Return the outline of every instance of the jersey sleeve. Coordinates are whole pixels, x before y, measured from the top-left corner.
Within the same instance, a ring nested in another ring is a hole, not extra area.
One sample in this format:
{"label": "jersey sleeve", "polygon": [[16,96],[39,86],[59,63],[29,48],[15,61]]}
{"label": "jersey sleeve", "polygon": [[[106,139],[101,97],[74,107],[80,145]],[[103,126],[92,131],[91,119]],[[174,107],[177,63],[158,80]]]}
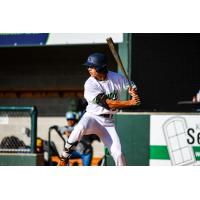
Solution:
{"label": "jersey sleeve", "polygon": [[58,127],[58,131],[62,134],[65,134],[63,133],[67,130],[66,129],[65,127]]}
{"label": "jersey sleeve", "polygon": [[73,131],[74,127],[71,127],[65,126],[63,127],[59,127],[58,129],[61,134],[65,134],[63,133],[67,132],[71,133]]}
{"label": "jersey sleeve", "polygon": [[84,86],[84,95],[85,99],[89,102],[91,102],[100,94],[104,92],[97,86],[99,85],[97,85],[92,82],[86,82]]}
{"label": "jersey sleeve", "polygon": [[[123,89],[128,90],[129,86],[129,83],[125,76],[122,76],[121,74],[121,82]],[[131,86],[132,88],[136,88],[137,90],[137,87],[133,81],[129,81],[131,82]]]}

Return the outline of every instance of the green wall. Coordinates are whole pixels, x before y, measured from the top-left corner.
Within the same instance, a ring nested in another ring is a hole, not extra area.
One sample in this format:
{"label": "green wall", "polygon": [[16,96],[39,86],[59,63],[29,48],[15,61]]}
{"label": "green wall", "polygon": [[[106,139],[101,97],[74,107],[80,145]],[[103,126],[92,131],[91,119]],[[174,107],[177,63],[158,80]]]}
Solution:
{"label": "green wall", "polygon": [[[125,155],[128,167],[129,166],[148,166],[149,164],[149,143],[150,135],[149,137],[150,129],[150,115],[142,114],[137,114],[139,113],[135,114],[117,114],[115,117],[116,123],[116,127],[118,134],[119,135],[122,147],[122,150]],[[107,165],[114,165],[113,158],[112,160],[111,156],[107,156]]]}
{"label": "green wall", "polygon": [[42,154],[22,154],[12,153],[14,154],[8,153],[1,153],[0,156],[0,166],[29,166],[44,165],[44,155]]}

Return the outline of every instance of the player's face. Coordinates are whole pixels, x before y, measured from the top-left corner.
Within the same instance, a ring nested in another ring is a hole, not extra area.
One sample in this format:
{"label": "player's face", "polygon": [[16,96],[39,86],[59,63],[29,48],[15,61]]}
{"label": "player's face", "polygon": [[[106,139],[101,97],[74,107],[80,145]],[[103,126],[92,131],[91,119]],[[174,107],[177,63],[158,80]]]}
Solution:
{"label": "player's face", "polygon": [[95,67],[88,67],[88,71],[91,76],[94,77],[98,75],[98,72],[97,72]]}
{"label": "player's face", "polygon": [[90,75],[91,76],[98,80],[102,80],[102,76],[104,79],[105,74],[104,74],[97,72],[95,67],[88,67],[88,71]]}
{"label": "player's face", "polygon": [[76,121],[72,119],[67,119],[67,122],[68,126],[74,126]]}

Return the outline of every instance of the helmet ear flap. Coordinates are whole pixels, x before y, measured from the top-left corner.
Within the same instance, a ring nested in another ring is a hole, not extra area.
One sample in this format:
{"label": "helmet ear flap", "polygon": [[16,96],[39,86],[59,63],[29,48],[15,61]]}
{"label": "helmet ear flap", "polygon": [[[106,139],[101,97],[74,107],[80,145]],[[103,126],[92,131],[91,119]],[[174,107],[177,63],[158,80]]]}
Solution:
{"label": "helmet ear flap", "polygon": [[96,68],[96,71],[99,73],[107,73],[108,71],[107,66],[99,68]]}

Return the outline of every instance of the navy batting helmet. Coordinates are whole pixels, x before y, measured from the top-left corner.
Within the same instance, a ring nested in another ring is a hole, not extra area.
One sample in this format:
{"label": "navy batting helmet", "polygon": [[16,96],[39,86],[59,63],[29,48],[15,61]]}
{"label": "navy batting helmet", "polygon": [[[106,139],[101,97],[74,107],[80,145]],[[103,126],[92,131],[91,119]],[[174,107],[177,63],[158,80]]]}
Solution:
{"label": "navy batting helmet", "polygon": [[91,67],[95,67],[97,71],[105,71],[105,68],[107,71],[107,59],[105,55],[101,53],[93,53],[95,54],[91,54],[88,58],[86,62],[85,64],[84,62],[84,66]]}

